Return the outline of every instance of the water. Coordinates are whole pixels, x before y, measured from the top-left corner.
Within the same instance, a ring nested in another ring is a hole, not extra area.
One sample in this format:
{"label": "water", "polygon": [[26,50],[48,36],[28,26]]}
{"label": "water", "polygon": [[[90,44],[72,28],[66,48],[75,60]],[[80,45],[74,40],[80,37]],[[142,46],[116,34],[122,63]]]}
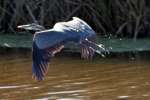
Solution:
{"label": "water", "polygon": [[50,66],[47,74],[45,80],[40,82],[36,81],[31,78],[31,59],[30,54],[21,55],[16,54],[12,55],[10,54],[8,55],[0,55],[0,66],[1,70],[0,71],[1,75],[0,76],[0,100],[58,100],[149,100],[150,96],[150,65],[149,61],[143,60],[118,59],[116,58],[96,58],[92,61],[81,60],[79,57],[63,56],[59,56],[53,59],[49,66]]}

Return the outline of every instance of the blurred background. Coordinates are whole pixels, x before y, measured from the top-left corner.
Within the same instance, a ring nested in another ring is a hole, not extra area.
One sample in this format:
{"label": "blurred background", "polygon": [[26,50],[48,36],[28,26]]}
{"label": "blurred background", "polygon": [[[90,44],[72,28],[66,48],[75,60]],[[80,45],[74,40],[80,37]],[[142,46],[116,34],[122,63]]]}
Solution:
{"label": "blurred background", "polygon": [[71,20],[69,19],[73,16],[77,16],[81,18],[91,25],[94,30],[100,35],[110,35],[110,34],[118,37],[122,37],[137,38],[150,36],[150,1],[148,0],[1,0],[0,3],[0,32],[6,34],[4,33],[8,33],[13,34],[17,32],[16,27],[18,25],[22,24],[35,23],[39,23],[40,25],[44,25],[45,27],[50,28],[57,22]]}

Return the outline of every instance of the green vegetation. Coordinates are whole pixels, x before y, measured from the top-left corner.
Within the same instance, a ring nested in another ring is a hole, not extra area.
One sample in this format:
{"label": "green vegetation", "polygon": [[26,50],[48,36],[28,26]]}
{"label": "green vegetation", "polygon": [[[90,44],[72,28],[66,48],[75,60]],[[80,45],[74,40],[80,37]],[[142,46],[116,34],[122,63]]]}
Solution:
{"label": "green vegetation", "polygon": [[17,25],[31,23],[38,23],[45,26],[45,27],[50,28],[57,22],[60,21],[65,21],[69,20],[72,16],[77,16],[83,19],[88,23],[96,30],[99,35],[108,35],[112,34],[113,36],[122,37],[126,37],[133,38],[134,40],[139,37],[146,37],[150,36],[150,1],[148,0],[1,0],[0,3],[0,32],[6,33],[8,32],[15,33],[18,31],[16,28]]}
{"label": "green vegetation", "polygon": [[[132,39],[122,38],[122,39],[111,37],[109,39],[104,37],[102,38],[98,37],[97,39],[97,43],[99,44],[101,43],[111,52],[127,52],[144,51],[149,51],[150,49],[150,39],[147,38],[143,39],[139,39],[136,41],[135,41]],[[31,48],[32,42],[32,36],[30,35],[12,35],[8,34],[10,35],[0,35],[0,45],[1,47],[16,48]],[[79,50],[78,48],[71,43],[70,44],[69,43],[65,49],[66,51],[71,52],[78,52]]]}
{"label": "green vegetation", "polygon": [[5,35],[0,35],[0,46],[2,47],[15,48],[13,47],[18,48],[31,48],[32,42],[32,36],[30,35],[12,35],[9,34]]}

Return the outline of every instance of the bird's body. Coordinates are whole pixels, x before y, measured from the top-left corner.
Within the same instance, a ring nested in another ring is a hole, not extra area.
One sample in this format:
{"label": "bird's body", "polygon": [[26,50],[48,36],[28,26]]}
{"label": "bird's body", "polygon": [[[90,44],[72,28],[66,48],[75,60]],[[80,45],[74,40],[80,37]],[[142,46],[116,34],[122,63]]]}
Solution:
{"label": "bird's body", "polygon": [[[62,22],[56,23],[52,29],[39,31],[36,32],[33,39],[33,48],[32,53],[33,63],[32,67],[33,75],[36,79],[41,80],[42,80],[46,72],[48,67],[48,63],[50,59],[51,58],[58,52],[59,52],[64,48],[66,43],[71,42],[73,42],[77,44],[81,49],[81,55],[83,58],[90,59],[93,57],[94,53],[95,52],[100,53],[100,49],[104,50],[104,48],[94,43],[92,39],[96,35],[94,31],[87,23],[80,19],[76,17],[73,17],[73,20],[66,22]],[[37,31],[37,28],[36,29]]]}
{"label": "bird's body", "polygon": [[[61,41],[62,40],[64,40],[63,38],[65,38],[65,40],[64,42],[67,41],[79,42],[89,37],[91,37],[95,35],[96,35],[94,31],[93,31],[91,27],[82,20],[76,17],[75,18],[74,16],[72,21],[64,22],[62,22],[56,23],[52,29],[41,31],[36,32],[35,35],[36,35],[34,39],[34,40],[38,42],[41,41],[42,45],[41,43],[41,47],[43,47],[44,49],[43,45],[44,47],[44,44],[46,44],[45,48],[46,46],[47,48],[47,45],[54,45],[55,43],[51,43],[53,42],[57,41],[55,42],[57,43]],[[44,42],[49,42],[50,41],[52,42],[50,43],[52,44],[43,43]],[[44,40],[42,41],[43,40],[41,38],[43,35],[44,38],[43,38]],[[60,37],[62,39],[57,39]],[[54,34],[53,36],[51,35]],[[40,44],[40,43],[36,43],[39,44]],[[51,40],[50,38],[51,36]],[[45,37],[44,36],[47,36]],[[47,38],[49,39],[46,39]]]}

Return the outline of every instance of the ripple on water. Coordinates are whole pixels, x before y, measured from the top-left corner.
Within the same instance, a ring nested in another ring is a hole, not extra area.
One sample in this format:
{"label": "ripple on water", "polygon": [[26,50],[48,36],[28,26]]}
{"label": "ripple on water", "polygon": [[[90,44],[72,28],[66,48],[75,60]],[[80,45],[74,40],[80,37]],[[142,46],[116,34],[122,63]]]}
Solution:
{"label": "ripple on water", "polygon": [[64,59],[60,58],[53,61],[49,68],[50,69],[47,75],[45,80],[40,82],[36,82],[31,79],[31,62],[30,58],[23,57],[22,55],[17,58],[12,60],[7,58],[7,59],[0,60],[1,75],[0,78],[0,98],[3,98],[7,100],[31,100],[29,99],[38,100],[94,100],[111,100],[112,98],[115,100],[128,100],[133,98],[133,100],[144,100],[148,100],[150,95],[148,90],[150,90],[150,83],[149,79],[150,73],[150,63],[146,63],[134,62],[120,61],[120,59],[116,61],[111,59],[111,60],[106,59],[95,61],[90,62],[76,59],[76,60],[68,58]]}
{"label": "ripple on water", "polygon": [[63,94],[70,94],[77,93],[86,92],[88,90],[71,90],[69,91],[64,91],[52,92],[46,93],[50,95]]}
{"label": "ripple on water", "polygon": [[120,100],[126,100],[130,97],[132,96],[128,96],[124,95],[125,96],[118,96],[117,99]]}
{"label": "ripple on water", "polygon": [[84,99],[74,98],[61,98],[59,99],[56,100],[82,100]]}
{"label": "ripple on water", "polygon": [[49,97],[45,98],[35,99],[33,100],[53,100],[51,99],[58,100],[82,100],[84,99],[74,98],[61,98],[51,97],[47,98]]}
{"label": "ripple on water", "polygon": [[9,85],[5,86],[0,86],[0,89],[9,89],[20,88],[24,88],[29,86],[31,85]]}

